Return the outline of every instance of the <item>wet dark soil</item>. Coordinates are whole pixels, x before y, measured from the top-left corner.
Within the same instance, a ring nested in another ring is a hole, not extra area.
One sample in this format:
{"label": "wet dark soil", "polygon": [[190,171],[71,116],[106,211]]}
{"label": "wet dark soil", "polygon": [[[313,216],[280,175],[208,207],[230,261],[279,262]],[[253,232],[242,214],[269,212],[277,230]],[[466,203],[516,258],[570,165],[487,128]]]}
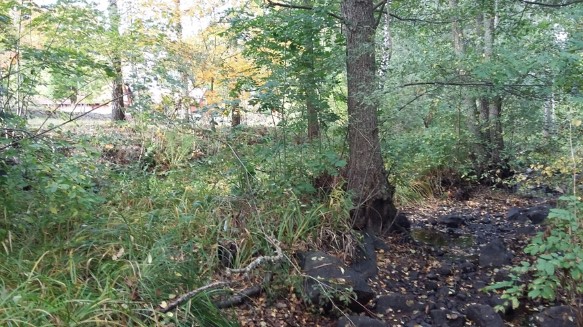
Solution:
{"label": "wet dark soil", "polygon": [[[378,275],[369,281],[369,285],[374,289],[377,299],[384,298],[394,302],[403,301],[404,305],[395,304],[382,312],[378,312],[374,302],[368,305],[364,314],[382,321],[389,326],[441,326],[434,321],[441,312],[454,326],[456,317],[467,316],[469,306],[481,304],[493,307],[502,303],[498,294],[484,292],[483,288],[495,282],[507,279],[510,267],[524,260],[531,260],[523,252],[531,237],[546,228],[544,224],[534,224],[529,221],[514,221],[507,218],[508,211],[513,207],[528,208],[547,204],[553,199],[538,197],[525,197],[487,189],[474,193],[469,201],[437,200],[420,205],[401,208],[412,222],[411,238],[400,235],[389,235],[382,239],[388,246],[386,250],[377,250]],[[311,308],[302,307],[293,294],[289,300],[281,299],[274,304],[266,305],[263,298],[247,305],[236,309],[242,326],[337,326],[337,318],[319,315]],[[531,316],[542,309],[560,303],[543,303],[533,302],[525,299],[520,309],[502,314],[506,326],[532,326]],[[485,245],[502,241],[504,248],[500,256],[507,256],[507,264],[494,267],[484,266],[479,253]],[[461,320],[461,326],[476,326],[471,320]],[[445,223],[444,217],[450,217],[453,223]]]}

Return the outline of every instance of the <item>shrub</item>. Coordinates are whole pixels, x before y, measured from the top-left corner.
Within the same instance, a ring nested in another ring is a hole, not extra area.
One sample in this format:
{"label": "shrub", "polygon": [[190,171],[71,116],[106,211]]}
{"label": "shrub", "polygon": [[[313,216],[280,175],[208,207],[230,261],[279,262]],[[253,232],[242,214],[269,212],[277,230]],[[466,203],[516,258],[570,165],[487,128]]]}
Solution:
{"label": "shrub", "polygon": [[534,257],[532,262],[524,261],[518,266],[513,268],[510,280],[499,282],[487,287],[486,290],[503,289],[502,298],[511,302],[513,309],[520,305],[519,300],[526,295],[529,299],[541,299],[555,301],[560,293],[570,302],[575,303],[575,300],[583,294],[583,230],[580,219],[580,214],[583,210],[583,203],[577,196],[565,196],[560,198],[563,204],[562,208],[552,209],[548,217],[549,224],[544,232],[539,232],[525,249],[526,253]]}

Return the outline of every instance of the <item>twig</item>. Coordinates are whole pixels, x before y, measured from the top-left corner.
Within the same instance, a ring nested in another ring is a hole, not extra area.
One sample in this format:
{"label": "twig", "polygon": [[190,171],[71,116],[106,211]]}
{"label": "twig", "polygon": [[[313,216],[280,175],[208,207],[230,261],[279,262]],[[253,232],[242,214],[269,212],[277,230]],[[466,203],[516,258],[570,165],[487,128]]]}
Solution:
{"label": "twig", "polygon": [[275,247],[276,252],[276,256],[261,256],[252,261],[247,267],[239,269],[227,269],[227,275],[230,275],[232,273],[244,273],[244,277],[248,277],[250,272],[256,268],[260,265],[265,262],[269,262],[274,263],[283,259],[284,257],[283,251],[277,242],[268,238],[267,238],[270,243]]}
{"label": "twig", "polygon": [[206,290],[227,286],[233,282],[225,282],[221,281],[219,282],[214,282],[210,284],[204,286],[188,292],[179,297],[164,307],[161,305],[158,306],[158,311],[163,312],[161,313],[166,313],[174,309],[183,304],[189,300],[196,295]]}
{"label": "twig", "polygon": [[[315,8],[311,6],[297,5],[285,3],[277,2],[271,0],[267,0],[267,2],[268,6],[279,7],[294,9],[308,10],[312,10]],[[341,21],[341,22],[345,22],[344,18],[332,12],[327,12],[328,15]]]}
{"label": "twig", "polygon": [[12,142],[0,148],[0,152],[10,147],[17,145],[21,142],[25,140],[34,139],[39,137],[61,127],[78,119],[91,113],[96,110],[109,104],[117,100],[122,97],[118,97],[100,105],[86,112],[71,118],[68,120],[62,123],[43,131],[27,137]]}
{"label": "twig", "polygon": [[518,0],[521,2],[527,4],[536,5],[545,7],[549,7],[556,8],[563,7],[580,3],[583,3],[581,0],[568,2],[564,3],[555,4],[551,4],[533,1]]}
{"label": "twig", "polygon": [[229,298],[225,300],[217,302],[213,302],[215,306],[220,309],[228,308],[242,303],[248,298],[258,296],[267,286],[271,281],[274,273],[268,272],[265,276],[262,285],[255,285],[235,294]]}

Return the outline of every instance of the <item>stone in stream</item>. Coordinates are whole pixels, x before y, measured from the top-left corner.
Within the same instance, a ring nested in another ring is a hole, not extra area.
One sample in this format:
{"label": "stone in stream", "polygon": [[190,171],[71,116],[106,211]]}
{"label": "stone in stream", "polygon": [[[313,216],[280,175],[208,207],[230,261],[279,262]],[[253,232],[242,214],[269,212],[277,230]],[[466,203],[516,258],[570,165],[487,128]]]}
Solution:
{"label": "stone in stream", "polygon": [[466,310],[466,314],[468,319],[474,322],[476,326],[481,327],[504,327],[505,325],[502,319],[498,313],[496,313],[492,307],[488,305],[478,304],[467,306]]}
{"label": "stone in stream", "polygon": [[388,327],[389,325],[379,320],[363,316],[342,316],[339,320],[336,327]]}
{"label": "stone in stream", "polygon": [[[340,307],[347,307],[355,312],[361,312],[365,310],[365,306],[375,295],[372,289],[367,283],[367,278],[360,273],[351,268],[344,265],[339,259],[335,257],[320,251],[312,251],[298,254],[302,269],[307,276],[304,283],[304,293],[312,304],[323,308],[326,312],[332,308],[333,304]],[[354,292],[356,299],[346,302],[350,292]]]}
{"label": "stone in stream", "polygon": [[507,249],[502,239],[498,238],[493,240],[489,243],[481,248],[479,254],[479,267],[499,267],[505,265],[510,264],[513,256],[511,252]]}
{"label": "stone in stream", "polygon": [[540,327],[573,327],[582,326],[578,322],[583,323],[583,321],[578,321],[583,319],[582,315],[576,311],[573,307],[564,305],[562,306],[557,306],[548,308],[541,312],[541,313],[534,316],[534,322],[535,326]]}

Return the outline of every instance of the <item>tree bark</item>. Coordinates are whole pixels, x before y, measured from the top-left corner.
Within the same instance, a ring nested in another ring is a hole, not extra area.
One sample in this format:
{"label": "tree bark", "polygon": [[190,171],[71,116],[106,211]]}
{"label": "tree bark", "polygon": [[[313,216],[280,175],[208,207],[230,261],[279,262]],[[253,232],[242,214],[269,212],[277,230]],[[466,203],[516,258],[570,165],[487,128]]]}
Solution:
{"label": "tree bark", "polygon": [[123,95],[123,77],[121,63],[121,61],[117,56],[113,61],[114,70],[116,75],[113,85],[112,92],[112,100],[113,100],[111,104],[112,108],[112,121],[121,121],[125,120],[125,112]]}
{"label": "tree bark", "polygon": [[[111,105],[112,109],[112,121],[120,121],[125,120],[125,115],[123,95],[123,81],[122,64],[120,52],[118,46],[114,44],[113,52],[112,66],[115,73],[114,81],[112,89],[112,101]],[[110,22],[110,27],[114,34],[119,39],[119,28],[120,20],[117,0],[109,0],[109,6],[108,6]],[[115,44],[119,41],[115,39]]]}
{"label": "tree bark", "polygon": [[348,179],[347,188],[354,195],[355,207],[351,213],[352,220],[355,227],[377,233],[390,228],[396,215],[396,209],[393,203],[394,188],[389,184],[381,153],[378,126],[377,112],[378,106],[376,99],[371,97],[371,91],[377,89],[375,61],[375,25],[373,0],[344,0],[342,4],[342,10],[345,21],[345,28],[347,43],[346,47],[347,55],[346,61],[347,71],[348,101],[348,136],[349,150]]}
{"label": "tree bark", "polygon": [[231,127],[236,127],[240,125],[241,123],[241,113],[239,105],[236,101],[232,104],[231,111]]}
{"label": "tree bark", "polygon": [[[467,120],[468,130],[473,137],[471,144],[472,152],[470,156],[477,178],[490,177],[483,174],[487,172],[508,171],[508,167],[502,155],[504,149],[503,134],[501,119],[503,98],[493,86],[478,95],[474,96],[466,95],[462,101],[467,113]],[[485,62],[490,62],[494,60],[495,32],[497,20],[496,11],[496,0],[488,0],[483,11],[476,16],[475,27],[477,39],[474,45],[482,56]],[[463,31],[458,21],[453,21],[452,26],[452,37],[454,50],[458,58],[464,57],[465,53]],[[449,0],[450,7],[455,10],[458,5],[457,0]],[[465,74],[462,68],[459,75],[462,79]]]}
{"label": "tree bark", "polygon": [[555,104],[555,99],[553,92],[545,102],[543,109],[543,137],[547,138],[554,133],[554,126]]}
{"label": "tree bark", "polygon": [[490,101],[489,110],[489,126],[491,150],[490,157],[491,161],[494,165],[499,167],[501,163],[503,165],[502,154],[504,147],[502,125],[500,120],[502,112],[502,99],[500,96],[496,96]]}
{"label": "tree bark", "polygon": [[[320,134],[320,127],[318,114],[317,93],[317,89],[315,73],[314,54],[314,41],[312,37],[317,35],[317,31],[313,27],[311,22],[309,22],[305,25],[308,29],[308,38],[305,42],[306,49],[303,54],[303,61],[306,67],[306,72],[305,81],[302,83],[303,93],[305,97],[305,101],[307,117],[307,123],[308,127],[307,129],[308,139],[311,141],[318,138]],[[311,7],[311,0],[304,0],[304,4]]]}
{"label": "tree bark", "polygon": [[384,86],[386,77],[388,73],[390,61],[392,54],[392,37],[391,33],[390,24],[391,18],[388,12],[388,7],[387,12],[383,14],[382,35],[382,52],[380,55],[380,66],[378,76],[379,74],[379,84],[382,90]]}
{"label": "tree bark", "polygon": [[[481,123],[482,111],[478,109],[476,102],[476,97],[464,92],[462,103],[463,110],[466,114],[468,130],[473,137],[473,141],[471,143],[470,157],[475,171],[478,176],[482,174],[482,163],[486,161],[486,152]],[[455,55],[461,61],[465,55],[464,38],[463,30],[456,16],[452,24],[452,38]],[[458,0],[450,0],[449,3],[451,8],[456,12],[458,8]],[[462,67],[458,71],[459,79],[464,79],[466,72]]]}
{"label": "tree bark", "polygon": [[[191,102],[189,100],[189,78],[187,70],[187,63],[183,62],[179,70],[181,78],[181,99],[178,103],[178,108],[176,108],[179,114],[185,121],[189,121],[190,117],[190,106]],[[174,0],[174,14],[177,42],[181,42],[184,38],[184,30],[182,25],[182,21],[181,0]],[[180,60],[181,61],[185,60],[182,57]]]}

